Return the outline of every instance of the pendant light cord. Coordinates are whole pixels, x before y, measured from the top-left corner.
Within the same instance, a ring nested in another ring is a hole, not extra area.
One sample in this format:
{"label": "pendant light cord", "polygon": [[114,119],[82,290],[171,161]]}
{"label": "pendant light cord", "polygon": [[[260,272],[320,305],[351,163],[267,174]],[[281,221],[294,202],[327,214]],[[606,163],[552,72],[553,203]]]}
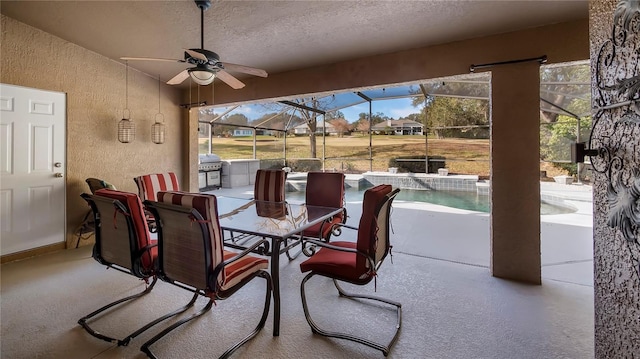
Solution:
{"label": "pendant light cord", "polygon": [[125,109],[129,110],[128,109],[128,61],[125,61],[126,66],[125,85]]}
{"label": "pendant light cord", "polygon": [[161,89],[160,79],[160,75],[158,75],[158,107],[158,113],[161,113],[160,105]]}

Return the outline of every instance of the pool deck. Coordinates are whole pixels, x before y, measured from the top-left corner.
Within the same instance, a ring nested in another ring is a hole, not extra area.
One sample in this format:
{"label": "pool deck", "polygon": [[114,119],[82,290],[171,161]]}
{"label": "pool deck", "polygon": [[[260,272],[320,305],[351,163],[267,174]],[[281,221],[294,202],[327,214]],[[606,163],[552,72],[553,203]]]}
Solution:
{"label": "pool deck", "polygon": [[[392,218],[392,229],[393,252],[409,254],[431,260],[439,260],[474,266],[489,268],[490,262],[490,214],[453,208],[427,203],[395,200]],[[567,185],[541,181],[541,196],[551,196],[560,199],[577,208],[576,212],[565,214],[541,215],[541,224],[542,279],[572,283],[585,286],[593,286],[593,219],[591,186],[577,184]],[[235,188],[225,188],[208,192],[216,195],[249,198],[253,197],[253,185]],[[361,214],[361,201],[348,201],[346,205],[349,216],[347,223],[355,226]],[[355,240],[354,232],[344,233],[340,238]]]}

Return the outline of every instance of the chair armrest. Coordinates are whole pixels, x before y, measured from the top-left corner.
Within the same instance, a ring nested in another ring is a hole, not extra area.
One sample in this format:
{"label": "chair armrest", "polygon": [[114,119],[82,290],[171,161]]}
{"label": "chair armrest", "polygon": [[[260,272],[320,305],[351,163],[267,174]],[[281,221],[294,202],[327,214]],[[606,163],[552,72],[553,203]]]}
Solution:
{"label": "chair armrest", "polygon": [[345,252],[355,253],[362,256],[366,258],[369,263],[370,268],[375,268],[375,263],[373,258],[367,255],[367,254],[356,249],[342,247],[333,245],[329,243],[322,241],[314,239],[303,239],[303,242],[308,242],[318,246],[333,250]]}
{"label": "chair armrest", "polygon": [[360,228],[349,225],[348,225],[344,223],[337,223],[332,226],[334,227],[342,227],[354,230],[356,230],[356,231]]}
{"label": "chair armrest", "polygon": [[136,254],[136,256],[140,256],[147,251],[148,251],[154,247],[157,247],[158,245],[157,241],[156,243],[152,244],[150,244],[142,248],[140,248]]}

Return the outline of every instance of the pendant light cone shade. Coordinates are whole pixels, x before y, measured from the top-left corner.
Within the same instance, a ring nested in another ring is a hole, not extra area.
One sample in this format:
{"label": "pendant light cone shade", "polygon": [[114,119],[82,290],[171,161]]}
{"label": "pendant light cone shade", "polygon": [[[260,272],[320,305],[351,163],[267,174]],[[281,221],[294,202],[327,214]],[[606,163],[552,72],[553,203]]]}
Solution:
{"label": "pendant light cone shade", "polygon": [[118,124],[118,138],[119,142],[124,143],[129,143],[134,141],[136,132],[135,123],[128,119],[121,119]]}
{"label": "pendant light cone shade", "polygon": [[215,71],[205,68],[199,67],[188,69],[189,74],[193,81],[200,85],[209,85],[214,81],[215,77]]}
{"label": "pendant light cone shade", "polygon": [[163,144],[165,140],[165,126],[163,123],[159,122],[155,122],[152,126],[152,132],[151,130],[152,136],[152,142],[156,144]]}

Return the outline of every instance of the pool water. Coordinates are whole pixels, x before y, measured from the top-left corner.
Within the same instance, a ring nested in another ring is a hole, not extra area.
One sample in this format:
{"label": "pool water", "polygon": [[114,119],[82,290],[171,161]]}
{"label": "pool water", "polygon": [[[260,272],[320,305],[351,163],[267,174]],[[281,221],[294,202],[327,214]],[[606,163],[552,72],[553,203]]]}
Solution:
{"label": "pool water", "polygon": [[[489,213],[490,209],[489,196],[485,195],[479,195],[473,192],[463,191],[412,190],[411,189],[402,189],[396,198],[396,200],[428,203],[450,207],[467,210]],[[562,206],[541,202],[541,215],[546,215],[572,213],[576,210],[568,206]],[[362,201],[364,189],[359,191],[353,190],[345,190],[345,201],[350,202]],[[286,192],[286,198],[292,200],[305,201],[305,195],[303,191]]]}

